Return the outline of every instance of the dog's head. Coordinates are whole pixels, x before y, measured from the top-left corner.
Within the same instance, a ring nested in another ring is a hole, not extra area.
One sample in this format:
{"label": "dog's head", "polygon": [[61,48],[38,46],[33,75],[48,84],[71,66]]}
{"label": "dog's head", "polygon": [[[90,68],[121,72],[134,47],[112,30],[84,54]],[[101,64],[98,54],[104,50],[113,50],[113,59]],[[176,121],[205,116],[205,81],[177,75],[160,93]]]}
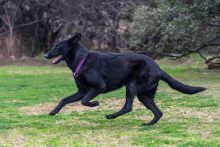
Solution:
{"label": "dog's head", "polygon": [[81,35],[80,33],[76,33],[74,36],[67,40],[61,42],[57,44],[56,44],[55,48],[54,48],[47,53],[45,54],[45,58],[50,59],[54,58],[53,59],[53,62],[51,63],[56,64],[57,64],[66,58],[67,58],[67,57],[71,50],[74,50],[74,46],[76,46],[80,40],[81,39]]}

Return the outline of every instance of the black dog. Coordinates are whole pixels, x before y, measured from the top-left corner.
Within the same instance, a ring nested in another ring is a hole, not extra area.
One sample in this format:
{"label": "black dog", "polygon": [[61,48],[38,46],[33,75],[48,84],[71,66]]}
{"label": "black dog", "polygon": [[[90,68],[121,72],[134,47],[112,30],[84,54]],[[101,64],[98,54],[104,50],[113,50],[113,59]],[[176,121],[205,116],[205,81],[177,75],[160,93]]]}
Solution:
{"label": "black dog", "polygon": [[56,45],[56,47],[50,51],[44,57],[48,59],[55,58],[52,63],[56,64],[63,60],[66,61],[67,66],[72,70],[78,89],[77,93],[61,100],[55,109],[50,112],[50,115],[54,115],[58,113],[66,104],[74,102],[81,100],[81,103],[86,106],[93,107],[100,105],[97,101],[90,101],[100,94],[108,92],[119,88],[125,85],[126,87],[126,101],[122,109],[114,114],[106,115],[107,119],[113,119],[119,116],[131,111],[134,98],[137,96],[140,102],[154,113],[154,119],[145,125],[152,125],[156,123],[162,116],[162,112],[159,110],[154,101],[154,97],[157,90],[158,82],[162,80],[168,83],[170,87],[183,93],[188,94],[194,94],[205,90],[205,88],[199,87],[194,87],[185,85],[171,77],[165,72],[149,57],[145,55],[138,54],[118,53],[108,53],[92,52],[81,46],[79,42],[81,38],[81,34],[76,34],[71,38]]}

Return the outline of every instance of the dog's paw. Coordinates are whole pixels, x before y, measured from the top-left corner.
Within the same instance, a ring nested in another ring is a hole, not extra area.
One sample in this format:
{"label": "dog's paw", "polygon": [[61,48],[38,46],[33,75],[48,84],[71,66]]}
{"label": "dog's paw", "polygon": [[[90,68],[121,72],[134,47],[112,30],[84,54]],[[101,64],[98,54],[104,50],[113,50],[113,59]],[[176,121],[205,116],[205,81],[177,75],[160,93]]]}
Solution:
{"label": "dog's paw", "polygon": [[97,101],[92,101],[94,102],[90,102],[92,107],[98,106],[99,104],[99,102]]}
{"label": "dog's paw", "polygon": [[151,126],[155,124],[150,122],[148,123],[144,123],[141,125],[146,126]]}
{"label": "dog's paw", "polygon": [[82,102],[81,101],[82,105],[92,107],[98,106],[99,104],[99,102],[98,101],[94,101],[92,102]]}
{"label": "dog's paw", "polygon": [[59,112],[55,109],[56,110],[53,110],[48,114],[52,116],[58,113]]}
{"label": "dog's paw", "polygon": [[115,119],[117,117],[115,115],[109,114],[111,115],[106,115],[106,118],[109,119]]}

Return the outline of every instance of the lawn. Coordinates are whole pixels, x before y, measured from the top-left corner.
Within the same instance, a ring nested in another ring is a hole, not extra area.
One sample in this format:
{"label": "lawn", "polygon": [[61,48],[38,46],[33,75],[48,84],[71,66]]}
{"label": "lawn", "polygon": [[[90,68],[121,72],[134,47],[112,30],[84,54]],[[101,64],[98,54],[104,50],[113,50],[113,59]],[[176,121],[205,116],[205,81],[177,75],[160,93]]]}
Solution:
{"label": "lawn", "polygon": [[67,106],[57,115],[52,117],[48,115],[49,112],[61,98],[70,95],[76,91],[76,87],[70,71],[66,67],[62,66],[0,66],[0,146],[91,146],[182,146],[220,146],[220,71],[211,71],[206,69],[197,62],[187,62],[175,64],[169,62],[159,61],[161,67],[171,75],[185,83],[198,86],[203,86],[209,88],[205,92],[193,95],[185,95],[171,89],[165,83],[161,82],[159,88],[156,98],[156,102],[164,114],[161,120],[155,126],[142,126],[141,124],[152,119],[152,113],[143,106],[135,98],[134,110],[130,113],[122,116],[114,120],[107,120],[104,115],[117,111],[122,107],[124,100],[124,88],[107,94],[98,96],[96,99],[100,102],[100,106],[93,108],[89,108],[77,103]]}

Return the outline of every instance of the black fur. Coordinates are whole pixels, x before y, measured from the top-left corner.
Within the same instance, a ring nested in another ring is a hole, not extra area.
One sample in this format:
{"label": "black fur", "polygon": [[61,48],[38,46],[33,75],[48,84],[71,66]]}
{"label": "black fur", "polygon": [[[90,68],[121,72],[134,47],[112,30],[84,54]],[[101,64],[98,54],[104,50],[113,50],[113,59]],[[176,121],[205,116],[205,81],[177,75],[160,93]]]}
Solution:
{"label": "black fur", "polygon": [[154,101],[154,97],[156,93],[159,80],[162,80],[168,83],[170,87],[183,93],[192,94],[200,92],[205,90],[205,88],[199,87],[194,87],[185,85],[169,76],[167,73],[160,69],[158,65],[149,57],[145,55],[138,54],[118,53],[106,53],[94,52],[90,51],[83,47],[79,43],[81,36],[80,34],[75,34],[71,39],[64,41],[60,43],[53,49],[44,56],[49,59],[62,55],[53,63],[58,63],[63,60],[65,60],[69,68],[74,72],[77,66],[81,59],[87,56],[85,61],[80,70],[78,77],[74,77],[78,89],[77,93],[61,100],[55,109],[50,112],[50,115],[54,115],[60,111],[66,104],[74,102],[79,101],[85,106],[94,107],[100,104],[96,101],[92,101],[97,95],[111,91],[119,88],[125,85],[126,87],[126,101],[122,109],[114,114],[106,115],[107,119],[113,119],[119,116],[129,112],[132,110],[133,101],[136,95],[142,104],[151,110],[154,115],[154,119],[145,125],[152,125],[156,123],[161,117],[162,113],[157,107]]}

